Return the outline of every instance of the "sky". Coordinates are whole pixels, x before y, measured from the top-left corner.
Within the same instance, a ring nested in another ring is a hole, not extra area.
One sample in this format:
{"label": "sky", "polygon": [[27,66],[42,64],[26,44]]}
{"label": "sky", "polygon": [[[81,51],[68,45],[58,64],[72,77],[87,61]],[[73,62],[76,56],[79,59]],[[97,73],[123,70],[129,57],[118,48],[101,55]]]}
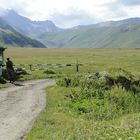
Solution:
{"label": "sky", "polygon": [[24,16],[36,21],[41,20],[49,20],[53,21],[56,25],[62,28],[67,28],[79,25],[83,25],[94,24],[100,22],[112,20],[118,20],[133,17],[140,17],[140,0],[0,0],[0,11],[2,11],[2,9],[12,9]]}

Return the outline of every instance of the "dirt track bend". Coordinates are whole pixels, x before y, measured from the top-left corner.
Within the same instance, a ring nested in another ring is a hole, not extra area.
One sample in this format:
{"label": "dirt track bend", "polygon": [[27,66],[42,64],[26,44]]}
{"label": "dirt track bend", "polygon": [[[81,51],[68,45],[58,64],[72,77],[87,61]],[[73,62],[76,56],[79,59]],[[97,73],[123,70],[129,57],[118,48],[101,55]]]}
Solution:
{"label": "dirt track bend", "polygon": [[5,89],[1,89],[0,92],[0,140],[23,140],[31,128],[34,121],[37,116],[40,112],[42,110],[43,110],[46,104],[46,101],[44,88],[48,86],[53,85],[55,82],[52,80],[46,80],[42,79],[44,80],[36,80],[30,81],[15,85],[13,85],[10,87]]}

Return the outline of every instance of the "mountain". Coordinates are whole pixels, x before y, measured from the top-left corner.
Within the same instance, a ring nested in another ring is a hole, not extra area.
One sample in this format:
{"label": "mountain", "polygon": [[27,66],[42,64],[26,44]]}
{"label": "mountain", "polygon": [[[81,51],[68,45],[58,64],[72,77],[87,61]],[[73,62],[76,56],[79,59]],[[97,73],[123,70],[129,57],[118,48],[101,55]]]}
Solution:
{"label": "mountain", "polygon": [[66,30],[62,32],[43,35],[39,38],[40,40],[41,41],[49,47],[62,47],[69,48],[73,47],[80,48],[87,48],[85,47],[92,48],[119,48],[123,47],[127,48],[128,47],[135,48],[140,47],[140,24],[126,24],[116,27],[108,27],[92,28],[88,28],[72,29]]}
{"label": "mountain", "polygon": [[0,45],[6,47],[28,47],[41,48],[45,48],[45,45],[44,45],[38,41],[25,36],[19,33],[15,30],[8,24],[2,19],[0,17]]}
{"label": "mountain", "polygon": [[123,47],[128,48],[126,47],[134,48],[138,48],[140,47],[139,43],[140,45],[140,18],[128,18],[130,19],[126,19],[118,21],[109,21],[96,24],[88,25],[82,25],[78,26],[68,29],[66,29],[60,32],[54,33],[46,33],[39,36],[38,35],[38,39],[49,47],[62,47],[69,48],[73,47],[80,48],[87,48],[85,47],[92,48],[106,48],[104,47],[113,48],[119,48]]}
{"label": "mountain", "polygon": [[139,43],[140,45],[140,18],[128,18],[130,19],[126,19],[118,21],[109,21],[91,25],[82,25],[74,27],[70,29],[64,30],[60,32],[56,33],[51,33],[49,34],[47,33],[40,36],[38,36],[38,39],[49,47],[64,47],[69,48],[73,47],[86,48],[86,47],[91,48],[106,48],[104,47],[112,48],[116,48],[123,47],[128,48],[126,47],[134,48],[138,48],[140,47]]}
{"label": "mountain", "polygon": [[55,24],[51,21],[47,20],[43,21],[33,21],[27,18],[16,13],[15,11],[11,10],[7,10],[0,16],[10,25],[14,28],[14,29],[23,34],[31,37],[35,37],[37,33],[38,35],[48,32],[59,32],[61,29],[55,26]]}
{"label": "mountain", "polygon": [[73,29],[89,28],[94,28],[109,27],[118,27],[122,25],[129,24],[140,24],[140,18],[136,17],[134,18],[130,18],[117,21],[111,21],[101,22],[96,24],[86,25],[81,25],[73,27]]}
{"label": "mountain", "polygon": [[118,21],[111,21],[103,22],[95,24],[87,25],[82,25],[76,26],[72,28],[66,29],[62,29],[58,27],[51,21],[45,20],[47,21],[33,21],[16,13],[15,11],[9,10],[8,9],[1,17],[11,26],[17,31],[23,34],[38,40],[44,44],[48,47],[63,47],[68,48],[75,47],[84,48],[88,47],[93,48],[103,48],[107,47],[111,48],[124,47],[134,47],[132,48],[140,47],[140,18],[131,18]]}

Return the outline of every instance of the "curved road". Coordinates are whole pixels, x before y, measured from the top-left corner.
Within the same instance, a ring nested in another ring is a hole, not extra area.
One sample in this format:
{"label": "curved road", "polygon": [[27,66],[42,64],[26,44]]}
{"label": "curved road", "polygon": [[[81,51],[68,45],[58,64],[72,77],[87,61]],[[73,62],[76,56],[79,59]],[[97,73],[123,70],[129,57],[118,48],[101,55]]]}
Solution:
{"label": "curved road", "polygon": [[26,82],[19,84],[20,83],[11,86],[11,87],[5,89],[1,89],[0,92],[0,140],[23,140],[31,128],[33,124],[33,123],[37,116],[44,108],[46,104],[45,90],[45,87],[52,85],[55,83],[53,80],[46,80],[42,79],[44,80],[35,80]]}

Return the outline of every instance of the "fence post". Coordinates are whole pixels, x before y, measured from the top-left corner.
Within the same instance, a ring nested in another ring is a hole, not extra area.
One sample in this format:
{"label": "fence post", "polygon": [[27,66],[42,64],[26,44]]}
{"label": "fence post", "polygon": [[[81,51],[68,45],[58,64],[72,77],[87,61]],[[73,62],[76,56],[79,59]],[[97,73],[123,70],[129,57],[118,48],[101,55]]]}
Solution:
{"label": "fence post", "polygon": [[76,67],[76,71],[78,74],[79,70],[79,66],[78,61],[77,59]]}
{"label": "fence post", "polygon": [[32,70],[32,64],[29,64],[30,70],[31,72]]}

